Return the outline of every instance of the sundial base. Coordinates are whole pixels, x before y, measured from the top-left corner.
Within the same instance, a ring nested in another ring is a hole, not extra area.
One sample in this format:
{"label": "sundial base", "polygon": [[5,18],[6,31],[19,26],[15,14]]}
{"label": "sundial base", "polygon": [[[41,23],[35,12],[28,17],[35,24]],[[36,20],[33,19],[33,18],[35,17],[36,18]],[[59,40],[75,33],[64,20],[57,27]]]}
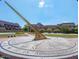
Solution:
{"label": "sundial base", "polygon": [[19,38],[14,38],[14,39],[2,42],[0,48],[1,52],[5,52],[3,53],[8,54],[10,55],[19,57],[24,58],[35,58],[33,59],[38,58],[47,58],[51,59],[54,58],[58,59],[61,58],[65,58],[73,56],[76,56],[77,54],[77,43],[74,43],[67,40],[69,39],[63,38],[49,37],[48,38],[50,39],[44,40],[32,41],[32,38],[30,37],[24,37],[27,39],[21,39],[23,38],[17,39]]}

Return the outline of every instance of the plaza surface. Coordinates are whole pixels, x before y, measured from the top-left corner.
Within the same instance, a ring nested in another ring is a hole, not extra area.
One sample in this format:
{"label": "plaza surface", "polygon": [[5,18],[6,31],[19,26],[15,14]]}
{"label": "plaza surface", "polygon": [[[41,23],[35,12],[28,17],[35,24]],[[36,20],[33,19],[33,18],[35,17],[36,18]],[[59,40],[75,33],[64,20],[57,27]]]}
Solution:
{"label": "plaza surface", "polygon": [[[30,35],[26,36],[17,37],[9,38],[4,38],[6,39],[2,38],[3,39],[6,41],[2,42],[1,46],[0,50],[6,54],[18,57],[25,58],[30,58],[34,59],[32,58],[36,59],[34,58],[38,59],[36,58],[42,59],[42,58],[46,59],[50,59],[55,58],[53,59],[61,58],[65,58],[73,56],[76,56],[77,54],[77,38],[68,38],[54,37],[48,37],[47,35],[48,39],[39,41],[33,41],[34,36]],[[2,40],[0,39],[2,41],[4,40]]]}

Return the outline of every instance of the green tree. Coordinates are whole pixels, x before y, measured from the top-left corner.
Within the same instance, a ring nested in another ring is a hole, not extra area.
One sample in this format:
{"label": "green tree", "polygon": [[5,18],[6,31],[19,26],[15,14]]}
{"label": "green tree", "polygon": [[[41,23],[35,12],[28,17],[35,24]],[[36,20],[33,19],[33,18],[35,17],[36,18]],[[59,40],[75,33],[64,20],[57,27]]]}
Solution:
{"label": "green tree", "polygon": [[70,33],[71,32],[70,28],[66,26],[62,26],[60,29],[61,32],[64,33]]}
{"label": "green tree", "polygon": [[78,27],[76,26],[75,25],[74,32],[75,33],[77,34],[78,32]]}
{"label": "green tree", "polygon": [[25,26],[22,28],[24,32],[28,32],[28,26]]}

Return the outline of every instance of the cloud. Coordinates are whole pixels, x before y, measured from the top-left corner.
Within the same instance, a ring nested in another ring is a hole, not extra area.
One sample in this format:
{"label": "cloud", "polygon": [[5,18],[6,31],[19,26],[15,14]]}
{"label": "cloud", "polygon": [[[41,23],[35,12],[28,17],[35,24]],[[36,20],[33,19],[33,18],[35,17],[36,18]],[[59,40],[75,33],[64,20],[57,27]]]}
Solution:
{"label": "cloud", "polygon": [[39,2],[39,6],[37,7],[42,8],[44,7],[49,8],[53,8],[55,6],[51,4],[48,4],[44,1],[46,0],[40,0]]}
{"label": "cloud", "polygon": [[40,0],[39,5],[40,8],[43,8],[45,5],[45,1],[44,0]]}

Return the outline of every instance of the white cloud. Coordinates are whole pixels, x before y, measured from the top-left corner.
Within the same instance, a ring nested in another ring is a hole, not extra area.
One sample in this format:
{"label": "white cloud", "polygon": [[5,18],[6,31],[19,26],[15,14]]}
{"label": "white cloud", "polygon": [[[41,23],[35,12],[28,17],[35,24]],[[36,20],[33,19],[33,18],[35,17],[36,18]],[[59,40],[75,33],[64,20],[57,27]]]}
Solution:
{"label": "white cloud", "polygon": [[43,8],[45,5],[45,1],[44,0],[40,0],[39,5],[40,8]]}

